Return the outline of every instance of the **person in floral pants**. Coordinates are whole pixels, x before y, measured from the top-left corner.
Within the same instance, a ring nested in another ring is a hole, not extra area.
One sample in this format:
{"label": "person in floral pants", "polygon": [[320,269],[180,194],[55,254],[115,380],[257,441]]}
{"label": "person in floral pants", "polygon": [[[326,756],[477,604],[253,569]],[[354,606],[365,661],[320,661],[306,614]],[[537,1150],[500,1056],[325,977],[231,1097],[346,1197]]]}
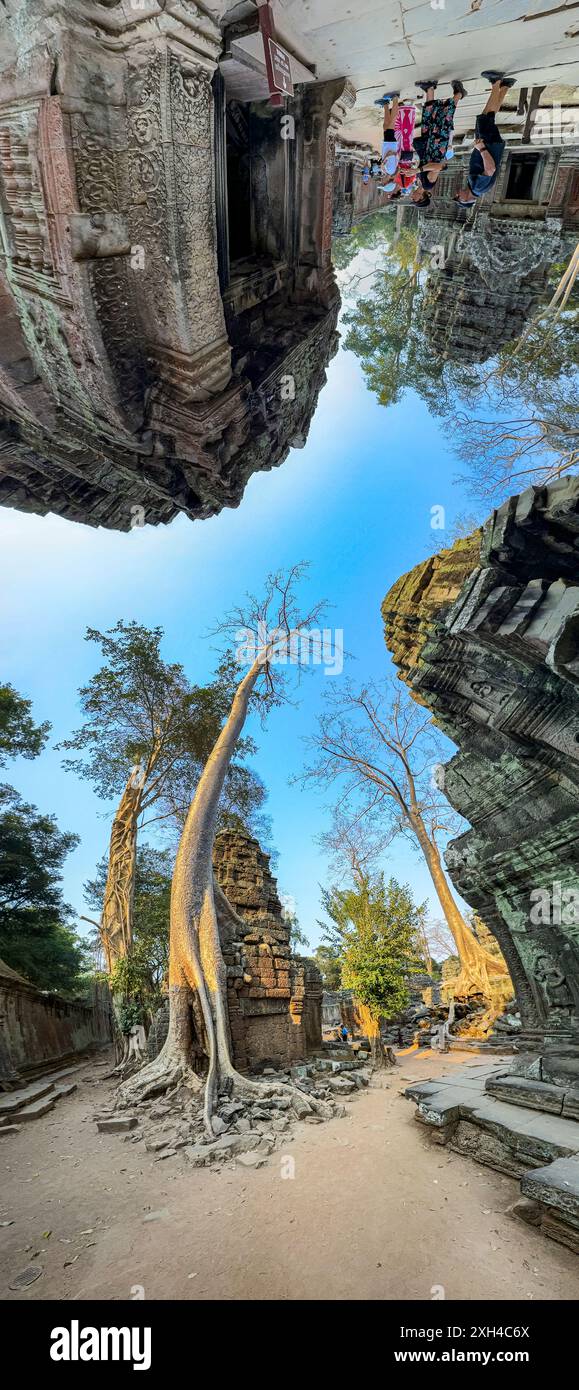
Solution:
{"label": "person in floral pants", "polygon": [[434,94],[438,83],[436,79],[429,79],[417,84],[425,92],[426,96],[422,112],[421,133],[415,143],[420,159],[420,179],[425,195],[431,195],[441,171],[445,168],[453,137],[455,113],[459,102],[467,93],[462,82],[456,79],[452,82],[453,97],[445,100],[436,99]]}

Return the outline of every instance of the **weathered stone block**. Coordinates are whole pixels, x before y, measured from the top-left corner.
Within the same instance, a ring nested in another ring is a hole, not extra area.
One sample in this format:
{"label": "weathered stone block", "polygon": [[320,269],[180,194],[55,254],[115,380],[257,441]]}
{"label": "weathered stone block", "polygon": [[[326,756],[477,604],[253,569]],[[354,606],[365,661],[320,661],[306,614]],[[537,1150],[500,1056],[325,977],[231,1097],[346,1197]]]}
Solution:
{"label": "weathered stone block", "polygon": [[127,1116],[114,1116],[97,1120],[97,1127],[100,1132],[107,1133],[121,1133],[130,1131],[137,1127],[138,1123],[138,1118],[132,1114]]}

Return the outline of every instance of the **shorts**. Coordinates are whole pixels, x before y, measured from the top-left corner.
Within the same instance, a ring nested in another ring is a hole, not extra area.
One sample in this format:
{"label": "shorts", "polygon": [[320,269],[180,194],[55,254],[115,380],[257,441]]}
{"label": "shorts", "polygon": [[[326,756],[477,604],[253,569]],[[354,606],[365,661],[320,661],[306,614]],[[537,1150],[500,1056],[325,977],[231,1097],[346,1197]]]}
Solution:
{"label": "shorts", "polygon": [[484,140],[487,146],[494,144],[504,144],[500,132],[496,123],[494,113],[483,113],[476,117],[476,127],[475,129],[476,137]]}

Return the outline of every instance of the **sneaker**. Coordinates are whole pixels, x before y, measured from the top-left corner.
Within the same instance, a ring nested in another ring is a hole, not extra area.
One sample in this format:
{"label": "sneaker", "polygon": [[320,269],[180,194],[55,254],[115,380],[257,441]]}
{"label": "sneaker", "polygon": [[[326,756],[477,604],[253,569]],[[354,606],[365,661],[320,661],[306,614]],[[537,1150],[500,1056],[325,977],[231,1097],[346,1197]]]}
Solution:
{"label": "sneaker", "polygon": [[506,77],[504,73],[499,72],[492,70],[481,72],[481,77],[487,79],[492,86],[498,81],[502,86],[510,88],[515,85],[516,78],[512,77]]}
{"label": "sneaker", "polygon": [[418,81],[416,84],[419,88],[426,92],[431,88],[436,89],[438,85],[438,79],[427,79],[429,80]]}
{"label": "sneaker", "polygon": [[467,91],[463,83],[459,80],[452,80],[452,86],[453,94],[455,95],[459,94],[463,98],[468,95]]}
{"label": "sneaker", "polygon": [[393,92],[389,93],[385,93],[381,98],[375,100],[374,104],[382,107],[388,104],[392,100],[400,96],[400,92]]}

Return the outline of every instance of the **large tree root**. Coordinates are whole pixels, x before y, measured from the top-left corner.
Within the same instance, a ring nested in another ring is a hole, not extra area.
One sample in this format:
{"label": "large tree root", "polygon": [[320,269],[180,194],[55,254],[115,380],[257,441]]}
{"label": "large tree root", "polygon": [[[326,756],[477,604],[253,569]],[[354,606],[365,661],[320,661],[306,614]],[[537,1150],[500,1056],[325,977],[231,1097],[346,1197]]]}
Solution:
{"label": "large tree root", "polygon": [[332,1103],[324,1101],[290,1083],[270,1081],[262,1082],[244,1076],[231,1067],[213,1088],[209,1088],[209,1078],[203,1079],[194,1072],[174,1049],[164,1048],[156,1059],[137,1073],[123,1081],[118,1090],[118,1101],[124,1107],[137,1105],[157,1096],[185,1086],[193,1092],[199,1092],[205,1083],[204,1110],[204,1121],[206,1132],[211,1139],[216,1137],[213,1125],[213,1118],[220,1096],[226,1095],[229,1099],[236,1096],[249,1102],[276,1096],[299,1098],[301,1106],[307,1104],[309,1111],[320,1115],[323,1120],[331,1118],[334,1112]]}
{"label": "large tree root", "polygon": [[183,1085],[192,1091],[200,1091],[203,1081],[184,1060],[180,1055],[173,1050],[163,1048],[158,1057],[122,1083],[118,1091],[118,1098],[122,1105],[134,1105],[171,1090],[179,1085]]}

